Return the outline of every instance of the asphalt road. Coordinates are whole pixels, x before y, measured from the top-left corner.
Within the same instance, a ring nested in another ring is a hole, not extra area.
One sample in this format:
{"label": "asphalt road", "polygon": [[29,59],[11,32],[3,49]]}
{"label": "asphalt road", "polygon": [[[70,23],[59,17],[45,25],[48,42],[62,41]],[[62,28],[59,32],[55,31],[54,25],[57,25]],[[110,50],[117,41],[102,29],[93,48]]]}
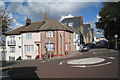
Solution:
{"label": "asphalt road", "polygon": [[[78,78],[76,79],[83,78],[101,78],[109,78],[113,80],[113,78],[118,78],[119,76],[118,71],[119,61],[118,61],[120,57],[118,57],[118,54],[119,52],[115,50],[112,50],[99,48],[97,49],[91,49],[90,51],[86,52],[81,52],[83,53],[78,52],[74,54],[75,53],[72,53],[68,56],[56,58],[50,60],[44,61],[36,60],[24,63],[23,64],[11,65],[12,68],[11,68],[7,70],[9,77],[12,80],[18,78],[16,79],[23,78],[28,78],[30,79],[37,78],[33,80],[36,80],[42,78],[74,78]],[[100,58],[105,60],[99,63],[90,64],[86,62],[86,64],[68,64],[68,61],[76,60],[81,59],[86,59],[89,58]],[[73,66],[77,66],[78,67],[73,67]]]}

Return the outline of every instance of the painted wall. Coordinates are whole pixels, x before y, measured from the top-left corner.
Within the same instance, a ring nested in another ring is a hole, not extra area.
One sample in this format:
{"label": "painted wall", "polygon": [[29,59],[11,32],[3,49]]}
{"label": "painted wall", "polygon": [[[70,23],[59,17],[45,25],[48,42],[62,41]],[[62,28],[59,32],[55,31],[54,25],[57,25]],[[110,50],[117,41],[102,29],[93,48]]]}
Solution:
{"label": "painted wall", "polygon": [[[9,55],[11,57],[15,57],[15,60],[19,57],[21,56],[21,35],[10,35],[6,37],[6,52],[7,50],[6,57],[7,62],[9,59]],[[16,45],[15,46],[9,45],[8,46],[8,41],[10,41],[10,36],[15,36]],[[15,53],[10,53],[10,47],[15,47]]]}
{"label": "painted wall", "polygon": [[[32,39],[26,39],[26,33],[22,33],[22,39],[23,37],[22,45],[23,51],[22,49],[23,55],[23,59],[28,59],[28,56],[31,56],[31,59],[35,59],[35,58],[38,54],[38,47],[35,42],[41,41],[40,40],[40,36],[41,38],[40,33],[41,32],[32,32]],[[27,45],[32,45],[34,49],[32,50],[34,51],[25,51],[25,46],[29,46]],[[30,31],[30,33],[31,33],[31,32]]]}

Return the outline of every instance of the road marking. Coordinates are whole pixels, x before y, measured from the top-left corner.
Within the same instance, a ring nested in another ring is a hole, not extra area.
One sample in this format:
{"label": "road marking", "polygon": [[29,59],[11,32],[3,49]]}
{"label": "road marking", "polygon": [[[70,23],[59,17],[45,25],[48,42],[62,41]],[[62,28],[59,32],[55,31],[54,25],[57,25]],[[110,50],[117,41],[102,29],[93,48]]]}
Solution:
{"label": "road marking", "polygon": [[73,59],[71,60],[66,60],[59,63],[59,65],[61,65],[66,61],[70,61],[75,60],[77,59]]}
{"label": "road marking", "polygon": [[79,54],[82,55],[82,53]]}
{"label": "road marking", "polygon": [[92,65],[86,66],[87,65],[79,66],[71,66],[74,67],[79,67],[83,68],[90,67],[94,67],[106,65],[111,64],[113,62],[109,62],[105,63],[96,65]]}
{"label": "road marking", "polygon": [[108,57],[108,58],[112,59],[116,59],[113,57]]}
{"label": "road marking", "polygon": [[93,52],[93,54],[98,54],[94,52]]}
{"label": "road marking", "polygon": [[0,70],[3,69],[14,68],[12,67],[0,67]]}
{"label": "road marking", "polygon": [[63,61],[58,64],[60,65],[64,64],[62,63],[66,61]]}

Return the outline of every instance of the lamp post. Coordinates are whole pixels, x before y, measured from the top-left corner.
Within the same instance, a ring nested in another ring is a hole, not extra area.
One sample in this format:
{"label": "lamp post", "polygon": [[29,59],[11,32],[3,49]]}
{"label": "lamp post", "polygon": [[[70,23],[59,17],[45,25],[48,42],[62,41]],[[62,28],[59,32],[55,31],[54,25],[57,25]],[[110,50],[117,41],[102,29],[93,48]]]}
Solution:
{"label": "lamp post", "polygon": [[116,33],[114,36],[116,40],[116,45],[115,49],[117,50],[117,39],[118,35]]}

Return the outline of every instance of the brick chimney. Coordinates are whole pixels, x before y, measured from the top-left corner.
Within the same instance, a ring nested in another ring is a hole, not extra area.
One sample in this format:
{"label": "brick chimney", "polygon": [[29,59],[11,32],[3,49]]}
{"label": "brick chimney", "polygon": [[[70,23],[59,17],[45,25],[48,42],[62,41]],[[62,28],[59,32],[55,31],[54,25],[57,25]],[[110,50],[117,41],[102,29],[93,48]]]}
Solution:
{"label": "brick chimney", "polygon": [[31,23],[31,19],[27,17],[26,22],[26,26],[29,26]]}
{"label": "brick chimney", "polygon": [[47,12],[45,10],[45,22],[47,19]]}

